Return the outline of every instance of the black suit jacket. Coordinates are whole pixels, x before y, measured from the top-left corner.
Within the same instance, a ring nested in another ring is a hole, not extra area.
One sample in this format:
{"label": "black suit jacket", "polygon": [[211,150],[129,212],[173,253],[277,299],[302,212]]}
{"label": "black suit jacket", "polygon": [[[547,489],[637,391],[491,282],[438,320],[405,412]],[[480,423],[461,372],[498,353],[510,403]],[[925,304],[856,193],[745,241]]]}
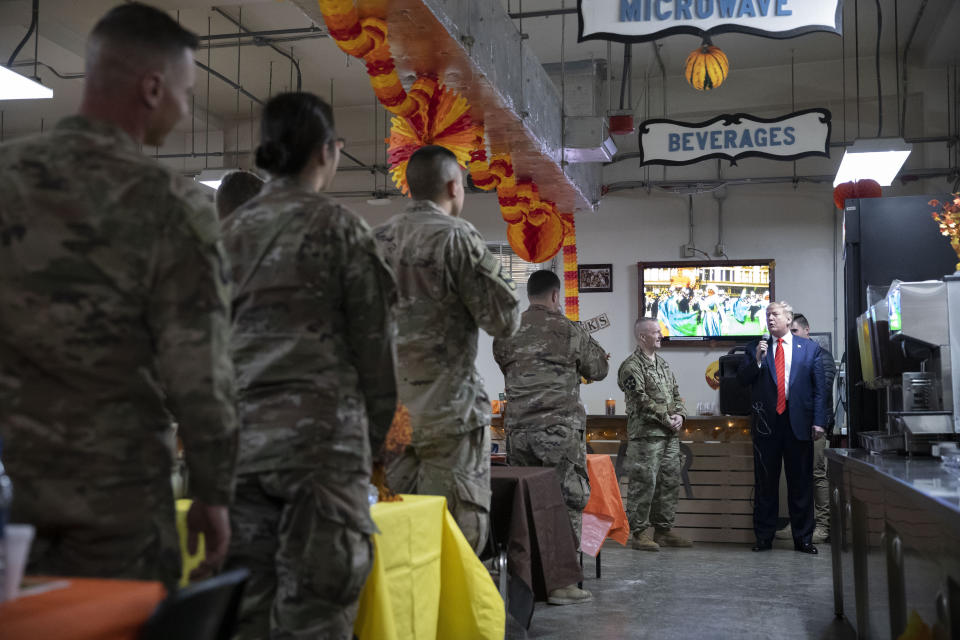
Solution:
{"label": "black suit jacket", "polygon": [[[788,384],[788,409],[791,426],[797,440],[812,440],[811,429],[814,424],[827,429],[827,414],[825,396],[826,388],[823,361],[820,355],[821,349],[817,343],[809,339],[793,336],[791,368]],[[761,368],[755,362],[759,339],[749,344],[737,376],[742,385],[751,386],[751,401],[755,421],[761,417],[771,426],[776,415],[777,385],[775,366],[775,342],[772,338]]]}

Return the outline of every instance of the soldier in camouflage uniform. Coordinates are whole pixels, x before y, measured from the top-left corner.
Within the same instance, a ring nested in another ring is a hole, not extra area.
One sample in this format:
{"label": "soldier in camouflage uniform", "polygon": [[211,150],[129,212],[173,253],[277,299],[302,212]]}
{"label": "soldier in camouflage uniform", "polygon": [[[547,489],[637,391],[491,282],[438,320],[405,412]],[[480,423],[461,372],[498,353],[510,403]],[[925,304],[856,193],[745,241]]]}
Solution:
{"label": "soldier in camouflage uniform", "polygon": [[[497,338],[493,343],[494,356],[504,375],[508,403],[504,423],[506,432],[508,461],[509,465],[553,467],[557,474],[576,540],[579,547],[583,510],[589,500],[590,490],[586,466],[585,413],[579,397],[580,376],[590,381],[602,380],[608,373],[607,353],[580,325],[569,320],[562,311],[561,281],[552,271],[542,270],[532,273],[526,285],[530,306],[522,315],[519,332],[509,338]],[[547,594],[550,604],[574,604],[592,600],[592,594],[572,584]]]}
{"label": "soldier in camouflage uniform", "polygon": [[369,513],[368,494],[372,457],[381,448],[396,406],[391,305],[396,293],[393,279],[365,222],[320,192],[331,183],[337,168],[342,141],[335,139],[331,107],[311,93],[278,94],[265,106],[256,164],[272,176],[259,195],[224,220],[225,242],[232,262],[235,291],[231,350],[237,371],[241,428],[236,497],[230,520],[235,531],[227,566],[248,568],[252,572],[242,598],[238,638],[351,638],[358,597],[372,565],[371,535],[377,531]]}
{"label": "soldier in camouflage uniform", "polygon": [[139,153],[138,145],[158,145],[189,108],[197,38],[159,10],[133,3],[118,6],[99,21],[88,39],[86,81],[80,115],[65,118],[46,134],[0,146],[0,430],[7,469],[14,485],[13,521],[35,524],[37,530],[27,571],[44,574],[161,580],[171,589],[177,585],[181,565],[171,484],[173,444],[172,419],[178,420],[195,500],[188,519],[191,532],[205,534],[207,556],[197,575],[211,573],[224,559],[229,538],[228,504],[231,499],[236,450],[233,373],[227,349],[229,306],[226,267],[214,211],[199,187]]}
{"label": "soldier in camouflage uniform", "polygon": [[489,435],[490,402],[475,366],[479,326],[495,337],[508,337],[516,331],[519,320],[517,288],[472,224],[458,217],[464,204],[462,173],[453,154],[440,146],[427,146],[414,153],[405,172],[414,202],[404,211],[375,229],[375,237],[396,275],[399,296],[397,318],[398,393],[411,418],[411,444],[388,469],[388,481],[393,490],[446,496],[448,507],[469,542],[478,553],[484,546],[488,535],[490,492],[489,465]]}
{"label": "soldier in camouflage uniform", "polygon": [[588,503],[590,493],[586,467],[585,413],[579,397],[580,377],[592,382],[604,379],[608,371],[607,353],[579,324],[567,319],[560,306],[561,282],[553,272],[544,270],[533,273],[527,283],[530,306],[522,315],[519,332],[509,338],[499,338],[493,341],[494,357],[504,374],[508,409],[504,420],[509,464],[521,466],[551,466],[557,471],[573,529],[579,543],[583,507]]}
{"label": "soldier in camouflage uniform", "polygon": [[[660,348],[662,335],[657,321],[649,317],[640,317],[635,324],[635,335],[639,347],[619,366],[618,385],[625,395],[628,420],[628,438],[627,461],[629,478],[627,512],[633,534],[631,545],[634,549],[657,551],[661,546],[690,547],[691,542],[671,532],[681,479],[681,464],[679,452],[679,435],[686,413],[675,378],[666,361],[654,352]],[[652,539],[645,532],[652,523],[656,532]]]}

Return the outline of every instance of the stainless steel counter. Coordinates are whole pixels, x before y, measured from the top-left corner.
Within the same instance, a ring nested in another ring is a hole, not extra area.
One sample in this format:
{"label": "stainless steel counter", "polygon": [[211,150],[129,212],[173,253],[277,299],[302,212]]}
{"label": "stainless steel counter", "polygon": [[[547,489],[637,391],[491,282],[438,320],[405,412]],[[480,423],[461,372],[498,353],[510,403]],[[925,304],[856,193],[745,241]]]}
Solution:
{"label": "stainless steel counter", "polygon": [[960,638],[960,474],[945,468],[935,459],[881,456],[857,449],[830,449],[826,451],[831,489],[831,531],[835,605],[836,613],[847,618],[861,638],[897,638],[906,628],[909,620],[914,617],[934,631],[934,637]]}

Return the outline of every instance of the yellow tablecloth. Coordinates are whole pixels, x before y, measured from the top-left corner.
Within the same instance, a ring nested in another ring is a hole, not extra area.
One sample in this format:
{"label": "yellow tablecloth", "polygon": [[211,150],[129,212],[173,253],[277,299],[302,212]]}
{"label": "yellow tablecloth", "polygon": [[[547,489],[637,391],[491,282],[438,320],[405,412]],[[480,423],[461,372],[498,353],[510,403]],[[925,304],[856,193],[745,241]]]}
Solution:
{"label": "yellow tablecloth", "polygon": [[381,533],[374,536],[375,558],[372,570],[361,596],[354,632],[361,640],[452,639],[503,639],[505,616],[503,602],[488,572],[479,561],[448,511],[443,497],[404,495],[402,502],[380,503],[372,507],[371,513]]}
{"label": "yellow tablecloth", "polygon": [[[360,640],[417,640],[421,639],[454,640],[500,640],[504,637],[505,613],[503,602],[490,576],[469,545],[446,507],[445,498],[438,496],[403,495],[403,502],[380,503],[372,507],[371,513],[381,533],[374,536],[375,560],[359,602],[359,609],[354,631]],[[182,586],[187,584],[189,572],[198,565],[203,556],[202,538],[197,554],[190,556],[186,550],[186,516],[191,500],[178,500],[177,505],[177,523],[183,562]]]}
{"label": "yellow tablecloth", "polygon": [[190,572],[199,565],[205,554],[204,542],[202,534],[200,536],[197,553],[191,556],[187,550],[187,533],[186,516],[192,501],[188,499],[181,499],[176,501],[176,521],[181,552],[182,566],[182,575],[179,583],[182,588],[188,585]]}

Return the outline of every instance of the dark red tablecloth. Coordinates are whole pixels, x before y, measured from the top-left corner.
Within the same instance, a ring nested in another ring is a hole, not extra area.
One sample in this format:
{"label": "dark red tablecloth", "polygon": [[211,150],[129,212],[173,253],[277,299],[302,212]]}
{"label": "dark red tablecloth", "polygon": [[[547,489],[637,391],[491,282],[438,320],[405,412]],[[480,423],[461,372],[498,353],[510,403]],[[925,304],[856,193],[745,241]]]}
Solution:
{"label": "dark red tablecloth", "polygon": [[[528,626],[532,610],[532,600],[546,600],[549,591],[582,581],[582,572],[577,554],[576,541],[562,496],[558,478],[553,468],[493,466],[491,470],[491,516],[494,539],[507,551],[508,569],[511,576],[519,580],[533,594],[528,607],[520,607],[522,600],[512,587],[510,610],[515,617]],[[514,606],[514,599],[520,609],[526,608],[530,611],[519,611]]]}

